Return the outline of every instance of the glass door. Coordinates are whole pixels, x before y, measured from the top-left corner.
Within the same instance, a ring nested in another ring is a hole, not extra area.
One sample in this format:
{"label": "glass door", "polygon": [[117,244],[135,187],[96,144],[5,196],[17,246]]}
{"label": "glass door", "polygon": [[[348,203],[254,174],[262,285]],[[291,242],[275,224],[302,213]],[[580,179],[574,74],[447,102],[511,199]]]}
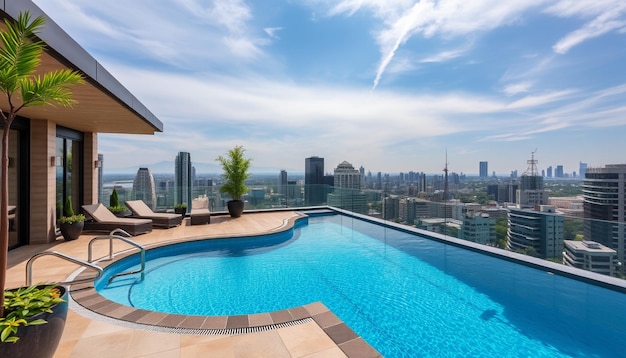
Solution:
{"label": "glass door", "polygon": [[80,186],[81,142],[70,138],[56,137],[56,199],[57,219],[64,215],[67,199],[70,198],[74,213],[80,213],[81,193]]}

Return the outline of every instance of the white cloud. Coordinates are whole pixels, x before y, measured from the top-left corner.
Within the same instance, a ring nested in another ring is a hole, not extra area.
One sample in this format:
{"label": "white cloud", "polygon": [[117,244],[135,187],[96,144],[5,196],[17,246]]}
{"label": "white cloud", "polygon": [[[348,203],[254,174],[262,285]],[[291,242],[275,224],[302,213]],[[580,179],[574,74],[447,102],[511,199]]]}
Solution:
{"label": "white cloud", "polygon": [[[147,7],[145,1],[117,2],[95,2],[87,0],[34,0],[38,5],[67,31],[75,39],[94,54],[105,53],[110,56],[114,54],[127,53],[141,54],[146,59],[157,60],[165,64],[186,70],[193,63],[235,65],[238,61],[245,62],[257,59],[264,54],[263,48],[267,43],[267,38],[260,37],[251,24],[254,19],[249,7],[241,0],[205,1],[191,0],[151,1]],[[109,47],[112,39],[116,40],[115,47]]]}
{"label": "white cloud", "polygon": [[277,32],[283,29],[282,27],[266,27],[268,28],[264,28],[264,30],[268,35],[271,38],[278,39]]}
{"label": "white cloud", "polygon": [[587,22],[584,26],[568,34],[554,45],[553,49],[556,53],[563,54],[567,53],[573,47],[585,41],[605,34],[614,31],[623,32],[626,28],[626,3],[622,3],[609,11],[603,12],[591,21]]}
{"label": "white cloud", "polygon": [[521,82],[507,85],[503,90],[506,95],[511,96],[518,94],[523,93],[529,92],[533,85],[532,82],[526,81],[528,82]]}

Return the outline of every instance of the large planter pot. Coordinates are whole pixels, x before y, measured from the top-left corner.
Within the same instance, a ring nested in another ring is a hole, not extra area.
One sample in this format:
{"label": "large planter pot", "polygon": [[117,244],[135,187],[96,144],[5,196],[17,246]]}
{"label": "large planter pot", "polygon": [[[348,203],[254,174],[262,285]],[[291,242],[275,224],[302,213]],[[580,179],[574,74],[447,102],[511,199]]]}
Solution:
{"label": "large planter pot", "polygon": [[175,215],[176,214],[178,214],[184,216],[186,214],[186,210],[188,209],[185,208],[174,208]]}
{"label": "large planter pot", "polygon": [[60,230],[63,237],[66,241],[76,240],[81,234],[84,227],[84,221],[69,223],[64,223],[60,224]]}
{"label": "large planter pot", "polygon": [[17,335],[20,339],[14,343],[4,343],[0,342],[0,357],[23,358],[30,358],[34,357],[41,358],[49,358],[53,357],[62,335],[67,315],[68,307],[68,292],[66,288],[62,286],[58,286],[61,291],[61,297],[66,301],[51,307],[53,313],[41,313],[31,317],[27,320],[43,319],[49,322],[45,324],[19,327]]}
{"label": "large planter pot", "polygon": [[227,205],[228,211],[231,217],[236,218],[241,216],[244,210],[244,201],[240,200],[232,200],[227,202]]}

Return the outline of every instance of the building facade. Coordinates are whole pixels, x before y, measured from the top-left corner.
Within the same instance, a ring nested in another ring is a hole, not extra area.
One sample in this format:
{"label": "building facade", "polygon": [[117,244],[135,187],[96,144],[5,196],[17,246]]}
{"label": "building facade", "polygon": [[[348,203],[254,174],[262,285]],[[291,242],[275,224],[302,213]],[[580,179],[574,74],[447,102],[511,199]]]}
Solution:
{"label": "building facade", "polygon": [[483,161],[479,162],[479,177],[483,178],[487,178],[488,176],[488,162],[486,161]]}
{"label": "building facade", "polygon": [[[163,130],[163,125],[150,111],[98,62],[30,0],[2,2],[0,8],[1,16],[8,20],[17,19],[20,13],[27,11],[34,17],[41,15],[48,19],[38,36],[49,49],[42,54],[40,68],[46,71],[69,69],[79,71],[86,83],[71,88],[73,98],[77,103],[72,107],[55,106],[29,107],[22,109],[10,129],[0,127],[0,131],[9,130],[9,169],[7,173],[9,181],[9,248],[32,244],[45,244],[56,240],[57,222],[63,210],[64,203],[69,198],[75,211],[80,211],[81,205],[94,204],[99,201],[99,176],[102,169],[98,156],[98,133],[154,134]],[[10,106],[5,98],[0,98],[0,109],[7,111]]]}
{"label": "building facade", "polygon": [[190,153],[186,152],[179,152],[175,158],[174,199],[176,204],[185,203],[188,211],[191,210],[192,192],[192,169]]}
{"label": "building facade", "polygon": [[361,187],[361,176],[360,171],[355,169],[349,162],[345,161],[337,166],[334,171],[333,179],[334,187],[333,192],[328,194],[327,198],[327,202],[329,206],[337,207],[354,212],[365,214],[368,212],[367,200],[367,196],[360,191]]}
{"label": "building facade", "polygon": [[496,220],[490,218],[488,214],[475,212],[469,212],[463,217],[461,229],[459,232],[459,238],[470,241],[486,245],[489,244],[494,244],[496,241],[496,231],[495,233]]}
{"label": "building facade", "polygon": [[564,245],[563,262],[565,265],[603,274],[607,275],[614,276],[616,272],[617,253],[616,251],[596,242],[590,241],[581,241],[565,240]]}
{"label": "building facade", "polygon": [[563,247],[564,223],[562,215],[557,214],[553,206],[543,205],[537,210],[510,208],[508,218],[507,249],[512,251],[530,253],[536,253],[537,256],[546,259],[550,258],[557,259],[562,259]]}
{"label": "building facade", "polygon": [[324,186],[324,158],[314,156],[305,159],[305,205],[321,205],[324,203],[326,190]]}
{"label": "building facade", "polygon": [[141,200],[149,207],[153,210],[155,210],[157,205],[156,194],[156,190],[154,178],[151,172],[148,168],[139,168],[133,182],[132,195],[135,200]]}
{"label": "building facade", "polygon": [[602,168],[587,168],[585,178],[582,185],[583,189],[584,233],[584,240],[595,241],[616,251],[618,261],[623,264],[618,268],[622,274],[626,272],[624,266],[626,255],[626,165],[622,164],[608,165]]}

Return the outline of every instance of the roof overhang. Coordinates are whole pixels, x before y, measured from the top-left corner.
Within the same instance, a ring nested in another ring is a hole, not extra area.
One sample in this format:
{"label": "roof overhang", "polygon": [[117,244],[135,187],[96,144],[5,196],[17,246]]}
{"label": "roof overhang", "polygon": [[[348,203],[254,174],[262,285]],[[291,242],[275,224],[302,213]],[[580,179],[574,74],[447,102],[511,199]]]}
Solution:
{"label": "roof overhang", "polygon": [[[16,19],[20,12],[29,11],[32,17],[43,15],[47,20],[39,36],[47,45],[47,51],[43,54],[40,69],[41,73],[59,69],[73,69],[83,74],[85,84],[72,86],[73,97],[77,102],[73,107],[53,106],[49,105],[25,108],[20,111],[18,115],[34,119],[43,119],[53,121],[58,125],[84,132],[105,133],[149,134],[163,131],[163,123],[154,115],[88,53],[33,3],[29,0],[0,3],[0,17]],[[0,105],[2,109],[8,108],[7,98],[0,96]],[[0,26],[4,28],[3,20]]]}

